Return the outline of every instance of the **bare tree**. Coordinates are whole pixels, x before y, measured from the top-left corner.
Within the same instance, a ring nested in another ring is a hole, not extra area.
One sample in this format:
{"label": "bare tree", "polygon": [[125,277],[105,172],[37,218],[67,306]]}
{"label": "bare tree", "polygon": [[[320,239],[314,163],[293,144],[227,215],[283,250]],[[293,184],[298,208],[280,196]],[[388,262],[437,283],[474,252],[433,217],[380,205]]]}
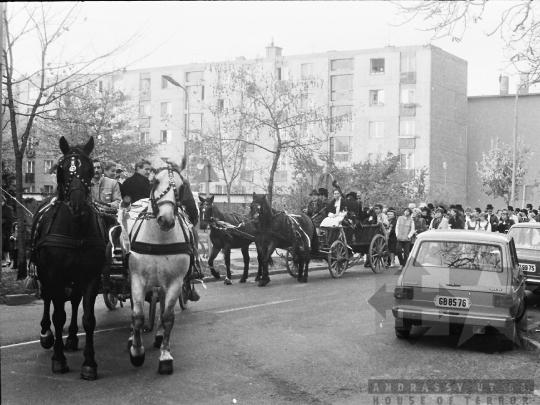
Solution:
{"label": "bare tree", "polygon": [[[274,177],[281,159],[285,159],[287,154],[289,159],[293,159],[295,153],[302,151],[316,154],[328,141],[328,128],[331,124],[338,125],[344,121],[352,120],[351,113],[331,118],[328,113],[328,105],[315,106],[309,97],[309,87],[322,86],[322,81],[295,80],[289,73],[289,80],[282,80],[278,73],[286,67],[278,67],[279,61],[274,64],[266,64],[259,61],[247,67],[234,64],[225,64],[214,68],[219,69],[221,77],[221,85],[216,88],[216,94],[219,99],[228,99],[231,116],[239,117],[237,121],[244,125],[243,134],[250,134],[249,138],[234,136],[225,140],[238,140],[268,154],[271,159],[270,171],[267,166],[264,173],[268,173],[267,184],[267,200],[272,203],[274,187]],[[230,133],[239,135],[238,128],[231,128]]]}
{"label": "bare tree", "polygon": [[[3,50],[3,110],[6,111],[3,129],[10,131],[15,158],[16,188],[16,198],[21,202],[23,193],[23,158],[37,121],[50,119],[55,114],[58,101],[91,82],[99,79],[103,75],[95,73],[103,69],[111,60],[134,44],[138,37],[132,36],[126,41],[100,54],[91,54],[90,50],[85,48],[72,58],[66,58],[70,33],[84,18],[80,15],[81,3],[10,3],[9,10],[4,9],[3,18],[6,36],[6,41]],[[24,213],[17,209],[19,265],[17,278],[21,279],[26,276],[25,233]],[[26,64],[20,61],[24,55],[27,58],[34,46],[38,49],[33,62],[37,67],[29,73],[24,72]],[[93,73],[92,78],[75,85],[66,85],[72,82],[78,83],[73,79]]]}
{"label": "bare tree", "polygon": [[[524,83],[531,85],[540,82],[540,19],[539,15],[540,7],[538,2],[523,0],[508,2],[494,2],[486,0],[466,0],[462,1],[443,1],[439,2],[431,1],[397,1],[393,2],[405,19],[405,23],[422,20],[427,24],[424,30],[433,32],[432,40],[449,37],[456,42],[461,42],[468,28],[474,25],[483,27],[487,36],[499,34],[505,45],[506,56],[510,65],[513,65],[517,73],[527,77]],[[491,23],[483,19],[487,8],[503,7],[498,21]]]}

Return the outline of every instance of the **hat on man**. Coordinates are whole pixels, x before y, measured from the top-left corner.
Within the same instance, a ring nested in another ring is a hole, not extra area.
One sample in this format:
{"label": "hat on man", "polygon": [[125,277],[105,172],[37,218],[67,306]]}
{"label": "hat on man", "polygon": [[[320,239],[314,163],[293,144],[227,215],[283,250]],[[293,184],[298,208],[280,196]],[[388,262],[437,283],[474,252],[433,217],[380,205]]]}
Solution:
{"label": "hat on man", "polygon": [[514,208],[512,206],[508,206],[507,209],[509,211],[514,211]]}
{"label": "hat on man", "polygon": [[532,204],[528,203],[530,204],[526,204],[526,207],[529,211],[533,209],[533,208]]}
{"label": "hat on man", "polygon": [[451,204],[449,207],[449,209],[453,209],[457,207],[456,206],[455,204]]}
{"label": "hat on man", "polygon": [[464,212],[464,210],[461,204],[456,204],[455,208],[462,212]]}
{"label": "hat on man", "polygon": [[353,191],[349,192],[346,196],[346,198],[350,197],[350,196],[354,198],[356,200],[358,199],[357,194],[356,192]]}
{"label": "hat on man", "polygon": [[318,191],[319,195],[321,195],[327,197],[328,197],[328,190],[325,188],[319,188]]}
{"label": "hat on man", "polygon": [[492,204],[487,204],[486,209],[487,210],[494,210],[494,206],[493,208]]}
{"label": "hat on man", "polygon": [[441,205],[436,208],[440,208],[446,215],[447,211],[446,208],[442,205]]}
{"label": "hat on man", "polygon": [[435,208],[433,204],[432,203],[428,203],[427,206],[429,209],[433,211]]}
{"label": "hat on man", "polygon": [[476,213],[478,213],[478,214],[482,212],[481,208],[477,207],[475,209]]}
{"label": "hat on man", "polygon": [[310,194],[310,196],[319,196],[319,192],[315,189],[313,189]]}

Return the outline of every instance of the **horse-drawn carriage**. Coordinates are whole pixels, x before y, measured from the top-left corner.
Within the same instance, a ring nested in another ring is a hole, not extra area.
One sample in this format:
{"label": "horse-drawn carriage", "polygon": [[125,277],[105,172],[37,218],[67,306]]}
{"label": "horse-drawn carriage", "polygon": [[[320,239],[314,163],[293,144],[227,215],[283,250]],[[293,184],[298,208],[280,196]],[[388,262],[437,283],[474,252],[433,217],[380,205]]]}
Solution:
{"label": "horse-drawn carriage", "polygon": [[[347,269],[359,263],[365,254],[367,263],[374,273],[381,273],[386,267],[388,252],[385,229],[382,223],[374,225],[364,225],[359,222],[355,224],[345,219],[340,226],[332,227],[321,227],[321,235],[319,235],[319,248],[320,254],[312,259],[317,259],[326,260],[328,264],[328,268],[333,278],[340,278]],[[289,273],[292,277],[297,277],[298,270],[290,250],[287,251],[285,256],[287,269]]]}

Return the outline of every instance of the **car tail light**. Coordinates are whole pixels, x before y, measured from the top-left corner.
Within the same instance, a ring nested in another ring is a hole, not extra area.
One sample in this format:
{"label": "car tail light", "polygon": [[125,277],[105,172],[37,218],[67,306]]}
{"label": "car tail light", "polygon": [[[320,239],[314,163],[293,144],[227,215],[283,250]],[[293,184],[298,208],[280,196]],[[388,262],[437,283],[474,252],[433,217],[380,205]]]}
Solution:
{"label": "car tail light", "polygon": [[504,294],[493,294],[493,306],[495,307],[510,308],[514,305],[514,301],[512,295]]}
{"label": "car tail light", "polygon": [[412,300],[413,298],[414,292],[413,287],[404,287],[396,286],[394,292],[394,297],[400,299],[407,299]]}

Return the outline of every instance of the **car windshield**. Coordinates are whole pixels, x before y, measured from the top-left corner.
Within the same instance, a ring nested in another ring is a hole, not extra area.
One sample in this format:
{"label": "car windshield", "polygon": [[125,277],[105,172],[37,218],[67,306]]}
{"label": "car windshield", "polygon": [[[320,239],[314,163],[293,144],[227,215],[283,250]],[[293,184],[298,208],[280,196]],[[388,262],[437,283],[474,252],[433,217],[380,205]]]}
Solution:
{"label": "car windshield", "polygon": [[517,227],[510,230],[509,235],[514,238],[516,248],[529,249],[540,249],[540,228],[525,228]]}
{"label": "car windshield", "polygon": [[502,271],[502,256],[500,247],[493,245],[457,242],[429,241],[423,241],[421,244],[413,261],[413,266],[418,267],[432,267],[457,268],[461,269],[500,272]]}

